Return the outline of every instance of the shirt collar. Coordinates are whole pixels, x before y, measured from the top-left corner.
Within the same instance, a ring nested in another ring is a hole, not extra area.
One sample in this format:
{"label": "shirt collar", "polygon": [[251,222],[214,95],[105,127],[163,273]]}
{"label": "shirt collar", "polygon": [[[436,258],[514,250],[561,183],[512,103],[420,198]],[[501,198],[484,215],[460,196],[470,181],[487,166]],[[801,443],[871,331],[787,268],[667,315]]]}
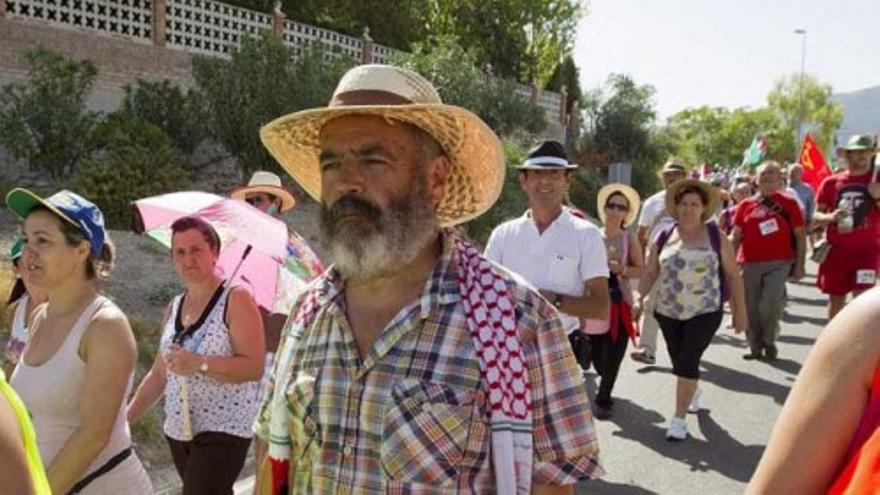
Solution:
{"label": "shirt collar", "polygon": [[[455,258],[455,245],[451,231],[445,229],[440,232],[441,253],[426,281],[425,287],[419,299],[421,319],[426,319],[432,311],[443,305],[452,304],[460,300],[460,289],[457,274],[457,266]],[[344,290],[345,281],[334,265],[331,265],[325,273],[316,283],[318,305],[323,306],[334,303]]]}

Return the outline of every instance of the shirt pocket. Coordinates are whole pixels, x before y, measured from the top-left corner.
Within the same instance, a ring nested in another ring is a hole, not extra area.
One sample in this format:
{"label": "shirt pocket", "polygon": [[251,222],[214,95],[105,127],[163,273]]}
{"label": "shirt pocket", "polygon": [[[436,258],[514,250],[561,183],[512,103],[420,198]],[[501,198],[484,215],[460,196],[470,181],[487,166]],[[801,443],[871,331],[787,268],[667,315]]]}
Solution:
{"label": "shirt pocket", "polygon": [[558,253],[554,253],[550,255],[548,274],[548,282],[553,285],[552,289],[569,294],[576,291],[581,287],[582,283],[580,279],[579,263],[577,258]]}
{"label": "shirt pocket", "polygon": [[476,474],[487,460],[488,448],[488,426],[482,415],[485,403],[485,392],[461,389],[440,383],[424,382],[414,379],[402,379],[392,387],[392,401],[383,418],[383,438],[380,455],[383,467],[393,484],[404,483],[416,483],[439,487],[455,486],[462,475],[471,476]]}
{"label": "shirt pocket", "polygon": [[306,374],[296,374],[289,386],[286,393],[290,415],[289,429],[291,441],[290,459],[292,468],[298,471],[310,469],[318,454],[321,436],[316,414],[316,406],[314,402],[316,377]]}

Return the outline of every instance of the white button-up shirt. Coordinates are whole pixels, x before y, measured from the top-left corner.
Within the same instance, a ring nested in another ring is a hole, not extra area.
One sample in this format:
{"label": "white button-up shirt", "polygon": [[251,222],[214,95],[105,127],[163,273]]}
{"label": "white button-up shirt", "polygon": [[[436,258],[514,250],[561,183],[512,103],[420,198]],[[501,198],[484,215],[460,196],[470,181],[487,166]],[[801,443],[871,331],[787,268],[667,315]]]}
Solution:
{"label": "white button-up shirt", "polygon": [[[585,282],[594,278],[609,276],[605,246],[601,231],[589,222],[573,216],[567,207],[543,232],[539,232],[529,212],[522,216],[499,225],[492,233],[486,247],[485,257],[520,275],[536,288],[576,297],[583,296]],[[560,312],[560,317],[569,334],[580,327],[579,318]]]}
{"label": "white button-up shirt", "polygon": [[648,198],[643,204],[640,216],[638,222],[639,227],[649,227],[648,242],[653,243],[656,239],[659,233],[667,229],[675,223],[675,220],[670,216],[666,210],[666,190],[661,190]]}

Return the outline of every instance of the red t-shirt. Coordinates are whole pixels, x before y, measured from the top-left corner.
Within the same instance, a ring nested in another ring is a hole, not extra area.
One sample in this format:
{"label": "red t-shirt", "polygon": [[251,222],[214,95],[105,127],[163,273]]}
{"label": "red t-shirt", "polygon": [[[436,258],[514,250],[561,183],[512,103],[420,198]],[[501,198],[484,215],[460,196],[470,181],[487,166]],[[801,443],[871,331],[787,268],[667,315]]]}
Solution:
{"label": "red t-shirt", "polygon": [[820,186],[817,197],[817,209],[828,214],[839,208],[844,200],[849,200],[853,206],[853,230],[848,233],[839,233],[836,222],[828,225],[826,237],[832,245],[844,247],[853,247],[862,249],[871,244],[877,246],[880,233],[880,213],[868,191],[867,187],[872,179],[872,172],[854,176],[847,170],[833,175],[824,179]]}
{"label": "red t-shirt", "polygon": [[790,226],[782,215],[761,204],[761,197],[756,195],[742,201],[735,210],[734,225],[742,230],[742,239],[737,255],[737,261],[741,263],[784,260],[795,258],[795,253],[792,248],[792,229],[804,226],[804,217],[797,202],[789,193],[777,192],[769,198],[787,213],[791,224]]}

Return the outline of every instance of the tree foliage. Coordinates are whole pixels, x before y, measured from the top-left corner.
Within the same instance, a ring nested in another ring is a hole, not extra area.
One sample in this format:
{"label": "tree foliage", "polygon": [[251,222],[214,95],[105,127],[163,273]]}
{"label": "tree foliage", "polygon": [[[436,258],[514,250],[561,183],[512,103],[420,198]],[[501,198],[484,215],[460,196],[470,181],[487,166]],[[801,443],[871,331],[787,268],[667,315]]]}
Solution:
{"label": "tree foliage", "polygon": [[241,47],[232,51],[230,60],[197,55],[193,60],[193,71],[199,93],[205,105],[207,127],[209,135],[224,146],[227,151],[238,159],[240,168],[246,176],[257,170],[278,170],[278,166],[265,149],[259,139],[259,129],[273,119],[297,110],[326,105],[339,79],[352,62],[342,57],[330,62],[323,62],[323,53],[317,49],[309,51],[298,59],[294,58],[291,51],[268,32],[259,37],[245,39]]}
{"label": "tree foliage", "polygon": [[30,66],[27,82],[6,84],[0,93],[0,142],[14,158],[25,160],[31,170],[43,172],[55,180],[67,176],[87,157],[92,149],[89,137],[98,119],[97,114],[87,109],[87,98],[97,75],[97,69],[91,61],[75,61],[42,48],[37,48],[27,53],[26,58]]}
{"label": "tree foliage", "polygon": [[[490,64],[499,76],[516,79],[522,82],[535,82],[543,87],[549,80],[558,64],[573,51],[577,25],[586,10],[586,2],[582,0],[412,0],[401,2],[378,2],[369,0],[290,0],[282,3],[282,10],[291,19],[358,37],[369,27],[371,37],[377,42],[404,51],[409,50],[412,44],[424,41],[431,35],[454,36],[465,46],[472,47],[479,67]],[[273,2],[264,0],[226,0],[231,3],[255,10],[269,11]]]}
{"label": "tree foliage", "polygon": [[800,113],[800,107],[801,83],[803,83],[803,113],[804,133],[810,131],[820,148],[828,150],[832,143],[834,135],[843,120],[843,109],[839,102],[831,101],[832,87],[828,84],[823,84],[814,76],[805,73],[802,82],[800,74],[796,74],[781,78],[776,82],[772,91],[768,94],[767,99],[768,108],[777,116],[781,123],[781,131],[791,136],[792,141],[787,156],[792,157],[795,152],[793,139],[797,134],[797,125]]}
{"label": "tree foliage", "polygon": [[574,62],[573,58],[569,55],[559,64],[558,64],[545,87],[545,89],[557,92],[561,92],[564,85],[566,89],[566,108],[567,112],[571,112],[573,107],[576,103],[580,106],[582,102],[578,101],[581,97],[581,89],[579,79],[579,70]]}
{"label": "tree foliage", "polygon": [[416,44],[412,53],[401,53],[392,60],[394,64],[414,70],[431,81],[445,103],[457,105],[468,109],[480,116],[493,130],[502,135],[510,135],[519,131],[535,134],[545,129],[544,113],[542,109],[516,93],[514,83],[510,81],[495,79],[490,83],[484,73],[477,67],[474,53],[464,48],[449,37],[434,38],[429,42]]}

